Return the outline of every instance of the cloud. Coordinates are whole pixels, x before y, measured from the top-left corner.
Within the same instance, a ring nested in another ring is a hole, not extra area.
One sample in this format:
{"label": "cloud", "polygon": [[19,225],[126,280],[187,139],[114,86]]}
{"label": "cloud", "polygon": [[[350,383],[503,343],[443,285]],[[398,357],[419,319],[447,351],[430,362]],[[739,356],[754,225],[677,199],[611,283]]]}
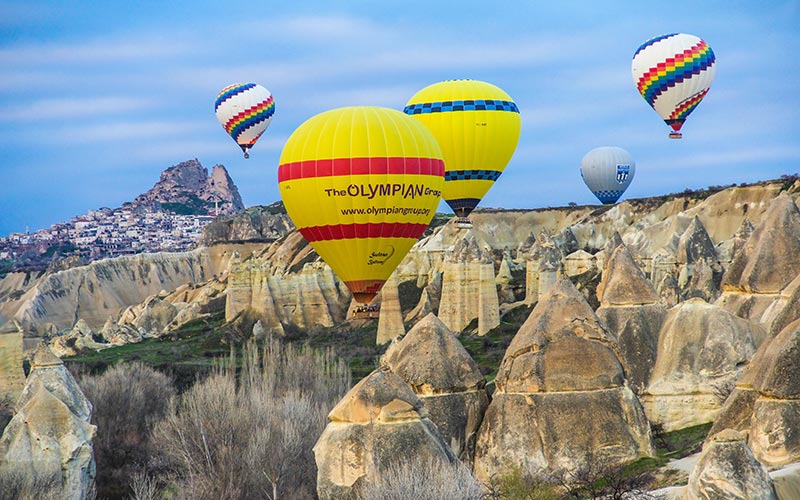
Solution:
{"label": "cloud", "polygon": [[121,96],[109,96],[111,97],[67,98],[59,98],[35,100],[28,104],[19,104],[0,110],[0,121],[39,121],[49,119],[59,119],[82,118],[93,116],[119,113],[153,107],[154,102],[149,99]]}
{"label": "cloud", "polygon": [[130,60],[150,61],[190,53],[193,49],[191,43],[181,42],[180,38],[141,34],[133,39],[97,39],[82,43],[59,43],[17,44],[0,49],[0,65],[11,66],[37,67],[43,64],[55,65],[117,63]]}
{"label": "cloud", "polygon": [[190,135],[207,129],[207,123],[192,121],[145,120],[147,121],[120,121],[102,122],[77,126],[56,127],[44,138],[38,138],[39,142],[53,143],[88,144],[116,142],[127,142],[133,149],[138,149],[137,142],[147,140],[180,137],[186,137]]}

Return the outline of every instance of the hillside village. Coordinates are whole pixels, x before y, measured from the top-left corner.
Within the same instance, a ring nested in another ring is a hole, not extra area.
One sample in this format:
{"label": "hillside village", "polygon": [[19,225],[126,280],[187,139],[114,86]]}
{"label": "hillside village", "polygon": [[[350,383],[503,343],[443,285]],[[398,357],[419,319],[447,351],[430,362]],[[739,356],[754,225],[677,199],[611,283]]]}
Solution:
{"label": "hillside village", "polygon": [[189,250],[196,245],[206,225],[219,215],[232,215],[244,209],[238,190],[222,165],[215,166],[210,176],[197,160],[180,163],[165,170],[154,187],[131,202],[124,203],[118,208],[103,207],[39,230],[12,233],[7,236],[0,236],[0,263],[6,261],[0,270],[29,269],[43,269],[53,262],[66,257],[77,257],[84,263],[105,258],[147,252],[177,252]]}

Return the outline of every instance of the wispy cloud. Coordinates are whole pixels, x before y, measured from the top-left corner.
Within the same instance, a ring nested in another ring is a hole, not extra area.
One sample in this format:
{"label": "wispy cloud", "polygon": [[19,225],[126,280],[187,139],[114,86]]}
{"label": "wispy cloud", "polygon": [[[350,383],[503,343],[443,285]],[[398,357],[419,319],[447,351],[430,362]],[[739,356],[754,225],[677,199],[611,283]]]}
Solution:
{"label": "wispy cloud", "polygon": [[28,67],[35,67],[42,64],[54,64],[58,65],[115,62],[137,60],[150,60],[167,57],[172,57],[190,52],[193,46],[178,39],[161,36],[144,35],[129,39],[98,39],[81,43],[45,43],[35,44],[29,43],[13,45],[0,48],[0,65],[16,65]]}
{"label": "wispy cloud", "polygon": [[151,99],[121,96],[108,96],[110,97],[66,98],[40,99],[24,105],[14,105],[5,109],[0,109],[0,121],[40,121],[48,119],[83,118],[92,116],[114,114],[153,107],[154,103]]}

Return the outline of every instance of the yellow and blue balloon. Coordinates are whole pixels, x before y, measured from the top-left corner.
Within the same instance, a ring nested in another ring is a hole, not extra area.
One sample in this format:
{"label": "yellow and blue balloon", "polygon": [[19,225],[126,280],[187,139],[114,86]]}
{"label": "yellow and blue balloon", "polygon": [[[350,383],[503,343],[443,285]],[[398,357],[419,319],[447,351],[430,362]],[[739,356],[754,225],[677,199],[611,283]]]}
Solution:
{"label": "yellow and blue balloon", "polygon": [[403,111],[425,125],[434,135],[442,149],[445,163],[445,183],[443,198],[459,218],[466,218],[478,204],[507,166],[517,146],[520,137],[521,121],[519,110],[512,99],[505,91],[490,83],[474,80],[449,80],[430,85],[417,92],[406,105]]}

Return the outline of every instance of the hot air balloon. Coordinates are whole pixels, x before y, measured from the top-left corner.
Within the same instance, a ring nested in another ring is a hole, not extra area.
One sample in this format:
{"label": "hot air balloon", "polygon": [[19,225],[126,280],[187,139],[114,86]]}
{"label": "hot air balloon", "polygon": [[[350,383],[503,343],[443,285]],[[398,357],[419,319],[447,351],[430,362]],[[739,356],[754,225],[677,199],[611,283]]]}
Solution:
{"label": "hot air balloon", "polygon": [[675,33],[652,38],[638,48],[632,60],[632,76],[638,90],[646,101],[673,130],[670,134],[669,138],[682,138],[680,130],[688,115],[693,111],[708,92],[716,71],[715,55],[706,42],[694,35]]}
{"label": "hot air balloon", "polygon": [[249,150],[269,126],[275,110],[275,105],[273,97],[267,89],[260,85],[253,83],[237,83],[224,88],[218,95],[215,102],[215,110],[217,118],[221,125],[243,150],[245,158],[249,158]]}
{"label": "hot air balloon", "polygon": [[441,149],[433,136],[423,125],[398,111],[379,107],[360,106],[335,109],[314,116],[298,127],[287,140],[280,157],[278,174],[280,193],[289,216],[304,237],[351,291],[356,301],[365,305],[372,300],[397,266],[428,226],[438,206],[444,181],[444,163]]}
{"label": "hot air balloon", "polygon": [[442,196],[457,216],[460,227],[471,227],[467,217],[505,169],[515,150],[520,136],[521,122],[519,110],[509,95],[501,89],[489,83],[475,80],[449,80],[430,85],[417,92],[407,103],[404,112],[420,121],[434,134],[442,149],[445,161],[445,185]]}
{"label": "hot air balloon", "polygon": [[593,149],[586,154],[581,161],[580,169],[583,180],[595,196],[604,204],[614,204],[622,195],[631,183],[635,173],[635,162],[632,156],[624,149],[617,147],[606,146]]}

